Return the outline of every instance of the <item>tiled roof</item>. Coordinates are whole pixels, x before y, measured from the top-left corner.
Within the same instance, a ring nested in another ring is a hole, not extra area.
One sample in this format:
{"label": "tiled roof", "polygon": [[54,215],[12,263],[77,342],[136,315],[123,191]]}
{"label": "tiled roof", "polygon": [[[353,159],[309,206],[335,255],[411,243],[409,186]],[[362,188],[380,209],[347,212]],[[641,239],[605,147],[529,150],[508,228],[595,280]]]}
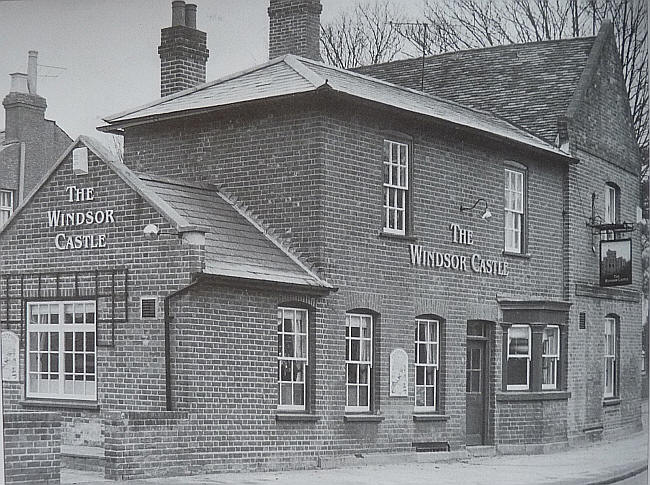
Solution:
{"label": "tiled roof", "polygon": [[484,111],[467,108],[455,102],[437,97],[311,60],[287,55],[252,69],[177,93],[144,106],[104,118],[108,125],[98,128],[103,131],[111,131],[124,126],[191,114],[202,111],[249,101],[273,98],[293,94],[326,90],[351,96],[444,121],[456,126],[480,132],[487,135],[566,157],[565,153],[526,131],[498,117]]}
{"label": "tiled roof", "polygon": [[[557,117],[565,113],[587,63],[588,57],[596,37],[590,37],[500,46],[482,49],[475,49],[442,54],[425,58],[424,92],[450,99],[464,105],[491,112],[506,119],[552,143],[557,132]],[[356,68],[355,71],[414,89],[421,89],[422,59],[417,58]]]}
{"label": "tiled roof", "polygon": [[175,213],[176,222],[181,225],[187,224],[205,231],[205,274],[250,280],[275,282],[312,287],[333,288],[307,267],[277,241],[261,226],[214,186],[192,183],[188,183],[140,174],[136,174],[141,183],[140,189],[149,195],[154,194],[171,207]]}

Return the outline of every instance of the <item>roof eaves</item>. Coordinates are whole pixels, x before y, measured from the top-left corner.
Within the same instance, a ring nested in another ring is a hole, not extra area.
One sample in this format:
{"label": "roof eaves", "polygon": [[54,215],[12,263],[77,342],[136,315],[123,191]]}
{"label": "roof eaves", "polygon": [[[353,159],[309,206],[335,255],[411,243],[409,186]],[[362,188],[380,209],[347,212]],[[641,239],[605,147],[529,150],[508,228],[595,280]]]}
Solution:
{"label": "roof eaves", "polygon": [[268,230],[252,217],[225,194],[221,191],[218,191],[219,196],[252,225],[258,230],[272,243],[277,247],[293,261],[297,265],[316,281],[319,286],[330,289],[334,289],[335,288],[303,263],[299,258],[286,248],[269,233]]}
{"label": "roof eaves", "polygon": [[[215,80],[192,87],[172,94],[154,101],[107,116],[101,119],[109,124],[109,125],[118,119],[137,112],[189,94],[209,88],[213,86],[245,75],[267,67],[284,61],[284,57],[277,57],[263,64],[257,65],[250,68],[233,73]],[[101,126],[96,129],[105,128],[107,126]]]}

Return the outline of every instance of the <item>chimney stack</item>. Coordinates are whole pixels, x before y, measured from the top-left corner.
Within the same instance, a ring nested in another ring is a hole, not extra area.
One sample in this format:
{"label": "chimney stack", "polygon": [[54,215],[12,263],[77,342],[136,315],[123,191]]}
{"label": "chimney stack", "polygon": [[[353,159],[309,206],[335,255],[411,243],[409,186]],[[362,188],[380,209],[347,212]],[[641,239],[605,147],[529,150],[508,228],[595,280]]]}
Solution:
{"label": "chimney stack", "polygon": [[38,52],[34,50],[30,50],[28,53],[28,83],[29,93],[36,95],[37,93],[37,62]]}
{"label": "chimney stack", "polygon": [[28,73],[10,73],[11,79],[10,92],[4,97],[3,104],[5,111],[5,138],[6,142],[21,140],[29,130],[43,122],[47,105],[45,99],[36,94],[36,73],[37,51],[29,51],[28,64]]}
{"label": "chimney stack", "polygon": [[270,0],[270,5],[268,10],[269,18],[269,59],[288,54],[292,54],[320,61],[320,14],[323,8],[319,0]]}
{"label": "chimney stack", "polygon": [[207,34],[196,29],[196,16],[197,6],[193,4],[187,4],[182,0],[174,0],[172,4],[172,26],[161,29],[161,43],[158,50],[161,60],[161,97],[167,96],[176,92],[204,83],[206,79],[206,65],[209,54],[207,47]]}

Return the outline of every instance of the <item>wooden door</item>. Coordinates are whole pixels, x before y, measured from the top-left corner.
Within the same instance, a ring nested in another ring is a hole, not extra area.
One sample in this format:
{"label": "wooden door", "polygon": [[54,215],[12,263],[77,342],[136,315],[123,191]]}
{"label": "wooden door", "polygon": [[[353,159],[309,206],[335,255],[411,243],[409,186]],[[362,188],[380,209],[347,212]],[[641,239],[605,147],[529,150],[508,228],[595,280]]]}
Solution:
{"label": "wooden door", "polygon": [[485,402],[486,394],[485,390],[486,376],[486,342],[482,340],[467,339],[466,374],[466,439],[467,445],[481,445],[485,443]]}

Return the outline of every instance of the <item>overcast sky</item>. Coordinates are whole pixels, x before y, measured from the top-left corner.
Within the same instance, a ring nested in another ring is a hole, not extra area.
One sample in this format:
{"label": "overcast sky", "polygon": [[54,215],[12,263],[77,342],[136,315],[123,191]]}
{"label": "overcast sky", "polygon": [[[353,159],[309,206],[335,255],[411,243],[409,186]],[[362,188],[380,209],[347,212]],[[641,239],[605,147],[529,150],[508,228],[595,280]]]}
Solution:
{"label": "overcast sky", "polygon": [[[10,87],[10,73],[27,71],[28,50],[37,50],[39,67],[38,91],[47,101],[46,117],[56,121],[73,139],[80,134],[102,137],[95,129],[101,122],[101,117],[159,98],[160,65],[157,50],[160,40],[160,28],[171,26],[171,0],[0,0],[0,18],[2,22],[0,37],[0,96],[4,98]],[[210,55],[207,66],[207,81],[266,61],[268,57],[268,25],[267,16],[268,0],[194,0],[198,6],[197,28],[207,32]],[[322,20],[326,21],[357,2],[352,0],[321,0],[323,7]],[[406,10],[418,11],[422,0],[407,0],[402,2]],[[4,126],[4,109],[0,108],[0,127]]]}

